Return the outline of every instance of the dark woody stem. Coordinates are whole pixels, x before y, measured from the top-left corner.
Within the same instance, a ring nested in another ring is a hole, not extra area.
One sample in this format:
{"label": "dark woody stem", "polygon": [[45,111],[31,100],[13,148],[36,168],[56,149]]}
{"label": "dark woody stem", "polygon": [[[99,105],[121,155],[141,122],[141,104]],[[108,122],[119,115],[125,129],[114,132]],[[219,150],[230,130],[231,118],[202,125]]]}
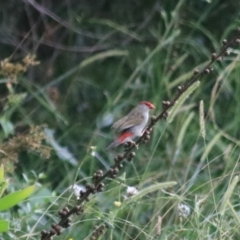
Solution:
{"label": "dark woody stem", "polygon": [[149,135],[152,129],[157,122],[168,117],[168,112],[177,101],[181,95],[185,93],[188,89],[191,86],[204,75],[209,74],[213,70],[211,66],[217,59],[230,54],[227,50],[230,46],[240,42],[240,27],[235,37],[231,41],[223,40],[223,46],[221,50],[218,54],[213,53],[210,61],[201,71],[195,70],[192,78],[188,82],[185,86],[179,86],[178,89],[179,91],[175,98],[171,101],[162,101],[163,109],[161,113],[157,117],[153,118],[142,136],[137,140],[135,144],[128,145],[123,154],[118,154],[115,158],[115,163],[108,171],[104,173],[100,170],[94,173],[93,180],[93,184],[87,184],[85,192],[80,192],[80,198],[75,206],[69,210],[65,208],[59,212],[60,217],[60,221],[56,224],[52,225],[52,229],[48,232],[44,231],[41,232],[42,236],[41,240],[50,240],[55,235],[60,235],[61,228],[69,227],[70,223],[69,217],[74,214],[80,215],[83,211],[83,207],[82,203],[85,201],[89,201],[89,196],[92,194],[103,191],[104,187],[103,181],[108,177],[112,178],[116,177],[119,171],[123,166],[122,164],[124,160],[131,161],[135,155],[133,151],[136,145],[141,143],[149,139]]}

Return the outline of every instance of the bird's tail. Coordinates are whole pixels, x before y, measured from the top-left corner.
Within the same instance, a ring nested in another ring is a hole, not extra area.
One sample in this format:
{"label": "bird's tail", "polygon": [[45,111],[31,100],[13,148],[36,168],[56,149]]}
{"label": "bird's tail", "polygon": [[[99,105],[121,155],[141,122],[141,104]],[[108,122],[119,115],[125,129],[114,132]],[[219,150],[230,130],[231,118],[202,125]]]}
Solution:
{"label": "bird's tail", "polygon": [[106,149],[106,150],[110,150],[109,149],[117,147],[119,144],[120,146],[120,143],[118,139],[117,139],[111,143]]}
{"label": "bird's tail", "polygon": [[131,141],[133,137],[133,133],[129,131],[123,131],[119,137],[106,148],[107,150],[118,146],[119,145],[128,141]]}

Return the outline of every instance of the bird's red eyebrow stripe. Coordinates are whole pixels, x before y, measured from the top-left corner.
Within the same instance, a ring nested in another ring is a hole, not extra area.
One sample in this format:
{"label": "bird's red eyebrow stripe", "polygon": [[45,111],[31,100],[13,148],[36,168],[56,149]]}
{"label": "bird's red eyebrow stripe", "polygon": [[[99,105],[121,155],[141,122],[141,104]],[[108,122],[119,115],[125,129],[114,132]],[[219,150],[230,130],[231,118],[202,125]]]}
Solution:
{"label": "bird's red eyebrow stripe", "polygon": [[128,137],[132,137],[130,136],[134,135],[130,132],[125,132],[121,134],[118,140],[119,140],[120,144],[121,143]]}
{"label": "bird's red eyebrow stripe", "polygon": [[145,105],[149,107],[147,108],[153,109],[156,107],[150,102],[146,101],[142,101],[142,102],[139,103],[141,104],[145,104]]}

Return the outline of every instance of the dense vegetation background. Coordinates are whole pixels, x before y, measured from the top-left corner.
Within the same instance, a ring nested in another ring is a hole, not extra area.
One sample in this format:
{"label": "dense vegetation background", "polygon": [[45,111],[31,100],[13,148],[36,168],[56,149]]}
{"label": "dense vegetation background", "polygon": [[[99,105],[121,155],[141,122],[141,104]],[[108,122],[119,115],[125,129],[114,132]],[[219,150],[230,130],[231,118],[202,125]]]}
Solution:
{"label": "dense vegetation background", "polygon": [[[104,150],[114,137],[110,128],[113,122],[124,115],[141,100],[152,101],[156,107],[153,114],[161,113],[163,100],[171,100],[176,95],[178,86],[184,84],[192,75],[195,68],[201,69],[211,57],[211,53],[220,51],[224,38],[231,39],[240,23],[240,2],[236,0],[226,1],[219,0],[141,1],[109,1],[105,0],[91,1],[57,1],[12,0],[0,2],[0,32],[1,72],[0,87],[1,162],[10,181],[6,193],[15,191],[34,183],[38,186],[33,196],[7,212],[1,212],[1,218],[10,220],[10,230],[2,235],[3,239],[39,239],[41,230],[49,230],[52,223],[57,222],[60,207],[75,205],[76,198],[71,190],[72,184],[85,185],[96,170],[106,171],[114,161],[115,152]],[[213,72],[202,79],[200,86],[179,109],[173,122],[160,121],[155,127],[150,142],[140,146],[132,163],[125,164],[116,180],[107,179],[105,191],[93,196],[87,204],[83,215],[72,217],[73,224],[55,239],[90,239],[95,226],[104,223],[108,228],[104,230],[103,239],[239,239],[240,216],[238,176],[239,172],[240,77],[239,62],[239,45],[229,49],[230,54],[215,63]],[[174,187],[151,192],[136,200],[124,204],[127,186],[134,186],[141,190],[155,184],[170,181],[178,182]],[[206,137],[201,136],[199,119],[199,103],[201,99],[204,105]],[[116,152],[123,151],[119,147]]]}

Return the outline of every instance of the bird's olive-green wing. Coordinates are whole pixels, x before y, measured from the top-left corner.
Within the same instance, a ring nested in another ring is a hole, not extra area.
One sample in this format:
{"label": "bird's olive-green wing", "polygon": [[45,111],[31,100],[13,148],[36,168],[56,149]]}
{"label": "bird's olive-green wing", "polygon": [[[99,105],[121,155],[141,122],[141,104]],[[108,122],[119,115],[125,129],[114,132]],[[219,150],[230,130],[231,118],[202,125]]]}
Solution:
{"label": "bird's olive-green wing", "polygon": [[139,107],[137,106],[126,116],[122,118],[113,124],[112,128],[113,128],[119,131],[122,131],[131,127],[138,125],[140,125],[144,119],[143,115],[142,115]]}

